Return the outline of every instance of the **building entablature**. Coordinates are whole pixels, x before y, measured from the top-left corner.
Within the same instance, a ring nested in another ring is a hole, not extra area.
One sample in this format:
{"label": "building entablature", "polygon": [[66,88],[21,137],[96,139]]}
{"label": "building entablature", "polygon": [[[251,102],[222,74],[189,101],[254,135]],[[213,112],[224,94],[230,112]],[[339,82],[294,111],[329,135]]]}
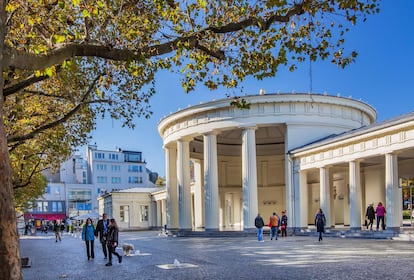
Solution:
{"label": "building entablature", "polygon": [[194,137],[208,133],[222,131],[237,128],[267,126],[277,124],[302,124],[307,126],[318,125],[340,127],[344,131],[358,127],[369,125],[375,121],[376,113],[372,107],[363,102],[351,99],[325,95],[311,94],[267,94],[242,97],[250,104],[250,109],[240,109],[230,105],[230,99],[224,99],[194,106],[177,112],[161,120],[158,126],[158,130],[164,141],[164,146],[183,137]]}
{"label": "building entablature", "polygon": [[300,160],[300,170],[304,170],[337,164],[379,156],[392,153],[397,153],[402,150],[414,148],[414,119],[406,122],[402,122],[397,125],[389,126],[376,125],[377,129],[369,128],[360,130],[354,135],[351,133],[346,137],[339,136],[319,143],[303,147],[299,149],[293,150],[290,153],[292,157]]}

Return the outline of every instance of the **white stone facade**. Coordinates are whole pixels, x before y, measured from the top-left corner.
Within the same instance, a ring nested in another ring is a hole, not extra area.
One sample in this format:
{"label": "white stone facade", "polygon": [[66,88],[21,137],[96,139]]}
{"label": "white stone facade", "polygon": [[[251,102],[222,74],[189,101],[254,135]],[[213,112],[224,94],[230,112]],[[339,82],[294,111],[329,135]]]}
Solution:
{"label": "white stone facade", "polygon": [[[198,105],[174,113],[159,121],[158,130],[163,140],[166,157],[167,223],[169,228],[180,230],[194,230],[201,228],[208,230],[234,229],[239,230],[250,230],[254,228],[254,217],[260,212],[266,219],[273,212],[287,211],[290,228],[304,229],[312,224],[317,209],[323,208],[329,222],[328,226],[344,225],[354,229],[360,229],[366,206],[371,202],[384,202],[387,209],[387,227],[396,228],[401,225],[401,191],[398,173],[406,169],[405,177],[413,177],[408,167],[413,158],[410,154],[414,146],[414,136],[408,116],[380,125],[375,125],[376,111],[366,103],[348,98],[314,94],[268,94],[243,97],[250,105],[250,109],[239,109],[229,104],[231,100],[225,99]],[[403,161],[397,157],[400,153],[406,154]]]}

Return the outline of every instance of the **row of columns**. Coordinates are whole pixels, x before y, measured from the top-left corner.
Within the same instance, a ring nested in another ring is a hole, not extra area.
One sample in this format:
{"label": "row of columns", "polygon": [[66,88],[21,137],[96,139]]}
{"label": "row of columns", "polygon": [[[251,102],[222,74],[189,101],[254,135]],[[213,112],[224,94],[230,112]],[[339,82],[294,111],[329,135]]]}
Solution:
{"label": "row of columns", "polygon": [[[192,230],[190,175],[190,140],[179,139],[176,143],[176,147],[165,147],[166,163],[167,203],[167,224],[170,229]],[[254,219],[258,211],[255,127],[247,127],[242,130],[242,168],[243,218],[244,230],[254,229]],[[205,230],[218,230],[220,226],[219,210],[220,206],[218,184],[217,136],[214,132],[203,135],[204,169],[204,200]],[[308,224],[307,202],[308,190],[306,171],[300,171],[298,160],[294,162],[288,158],[287,174],[286,178],[287,198],[286,205],[292,221],[292,225],[298,228],[306,228]],[[387,214],[387,229],[400,228],[401,212],[401,192],[398,187],[398,171],[397,156],[393,154],[385,154],[385,187]],[[362,196],[359,160],[351,160],[349,166],[350,230],[356,230],[361,228],[361,218],[366,210],[362,208]],[[324,211],[329,228],[334,225],[333,210],[333,194],[331,190],[331,181],[329,167],[319,167],[320,183],[320,206]]]}
{"label": "row of columns", "polygon": [[[387,216],[386,223],[387,228],[392,230],[400,227],[401,219],[401,191],[398,184],[398,159],[396,154],[385,154],[385,187]],[[307,211],[308,203],[308,188],[306,171],[300,171],[298,167],[299,161],[289,161],[288,169],[292,170],[291,183],[287,182],[288,187],[291,184],[294,195],[293,204],[287,202],[292,212],[292,224],[297,228],[307,228],[308,224],[308,215]],[[365,214],[365,209],[362,209],[362,196],[360,170],[360,160],[353,160],[348,163],[349,167],[349,178],[350,220],[350,230],[361,230],[362,218]],[[329,167],[324,166],[319,168],[320,182],[320,206],[324,211],[328,227],[334,226],[333,211],[331,185],[331,180],[329,171]]]}
{"label": "row of columns", "polygon": [[[176,142],[176,147],[166,146],[165,148],[167,199],[167,225],[169,229],[192,230],[191,205],[190,172],[190,139],[181,139]],[[250,229],[254,228],[254,220],[258,212],[257,187],[256,149],[255,132],[256,127],[245,127],[242,131],[242,181],[243,203],[243,217],[244,229]],[[219,210],[220,206],[218,182],[217,134],[213,132],[203,135],[203,149],[204,163],[203,167],[204,175],[204,200],[205,230],[219,230],[220,224]]]}

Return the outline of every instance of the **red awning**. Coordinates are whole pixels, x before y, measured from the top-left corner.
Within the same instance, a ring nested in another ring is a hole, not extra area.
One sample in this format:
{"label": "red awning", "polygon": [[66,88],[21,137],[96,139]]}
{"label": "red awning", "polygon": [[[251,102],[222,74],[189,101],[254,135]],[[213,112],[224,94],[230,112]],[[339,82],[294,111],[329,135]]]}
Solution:
{"label": "red awning", "polygon": [[48,221],[55,220],[62,220],[66,219],[66,215],[65,214],[61,214],[49,213],[48,214],[42,213],[28,213],[24,214],[24,216],[25,219],[29,219],[50,220]]}

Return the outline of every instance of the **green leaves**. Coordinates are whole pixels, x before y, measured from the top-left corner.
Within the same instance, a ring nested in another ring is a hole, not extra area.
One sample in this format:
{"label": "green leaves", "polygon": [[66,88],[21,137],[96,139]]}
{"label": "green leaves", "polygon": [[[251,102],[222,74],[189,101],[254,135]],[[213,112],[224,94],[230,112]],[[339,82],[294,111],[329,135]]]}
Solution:
{"label": "green leaves", "polygon": [[250,106],[251,104],[243,98],[236,97],[231,101],[230,105],[235,107],[239,109],[250,109]]}
{"label": "green leaves", "polygon": [[[11,60],[20,59],[17,67],[3,70],[7,94],[4,108],[9,144],[34,151],[61,160],[56,154],[67,155],[71,146],[85,142],[98,117],[108,115],[122,122],[124,126],[134,127],[134,117],[151,117],[150,98],[155,92],[155,79],[157,71],[164,70],[180,73],[183,92],[187,93],[196,90],[198,84],[213,90],[221,88],[238,88],[241,81],[250,76],[259,79],[275,76],[281,66],[293,71],[304,61],[328,60],[342,68],[356,60],[357,52],[345,50],[346,34],[356,24],[379,11],[379,3],[375,0],[292,1],[280,0],[253,1],[247,0],[213,0],[181,1],[159,0],[125,1],[83,0],[29,1],[23,6],[22,1],[12,0],[6,4],[7,31],[5,41],[6,46],[15,51],[16,55],[7,57]],[[249,108],[250,104],[244,98],[235,98],[230,104],[240,109]],[[51,164],[51,160],[41,161],[43,167]],[[47,142],[50,149],[39,144]],[[35,150],[36,145],[45,150]]]}

